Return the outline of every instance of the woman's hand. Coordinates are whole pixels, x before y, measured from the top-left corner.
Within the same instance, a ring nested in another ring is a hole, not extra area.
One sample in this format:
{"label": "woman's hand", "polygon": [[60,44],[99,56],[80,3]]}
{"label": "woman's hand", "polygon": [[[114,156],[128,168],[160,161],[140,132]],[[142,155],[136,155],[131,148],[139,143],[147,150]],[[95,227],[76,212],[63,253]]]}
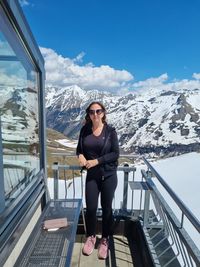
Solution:
{"label": "woman's hand", "polygon": [[79,154],[78,158],[79,164],[81,167],[86,166],[87,161],[83,154]]}
{"label": "woman's hand", "polygon": [[98,165],[98,160],[96,159],[92,160],[89,160],[87,161],[85,166],[86,166],[87,169],[89,169],[97,165]]}

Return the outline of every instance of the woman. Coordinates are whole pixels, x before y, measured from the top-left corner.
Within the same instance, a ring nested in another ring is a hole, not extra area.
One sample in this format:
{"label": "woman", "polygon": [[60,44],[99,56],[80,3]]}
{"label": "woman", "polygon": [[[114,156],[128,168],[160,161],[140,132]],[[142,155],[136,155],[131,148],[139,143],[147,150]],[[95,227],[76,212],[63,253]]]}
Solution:
{"label": "woman", "polygon": [[112,208],[112,202],[117,184],[117,162],[119,155],[119,147],[117,135],[115,129],[106,123],[106,110],[102,103],[98,102],[92,102],[87,108],[85,117],[86,121],[85,125],[81,128],[77,149],[77,154],[80,166],[87,168],[86,187],[86,222],[87,238],[82,251],[86,255],[90,255],[94,249],[96,241],[96,213],[98,205],[98,199],[100,193],[101,195],[102,217],[102,236],[98,250],[98,255],[99,259],[106,259],[108,255],[108,239],[112,232],[113,219]]}

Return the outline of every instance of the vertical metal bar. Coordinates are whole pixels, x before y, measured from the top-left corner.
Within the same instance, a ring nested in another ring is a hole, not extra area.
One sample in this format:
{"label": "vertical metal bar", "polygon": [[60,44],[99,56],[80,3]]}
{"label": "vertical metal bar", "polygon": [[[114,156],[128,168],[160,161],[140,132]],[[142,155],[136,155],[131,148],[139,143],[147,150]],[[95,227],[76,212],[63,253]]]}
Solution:
{"label": "vertical metal bar", "polygon": [[[134,194],[134,190],[132,190],[131,194],[132,192],[131,197],[131,211],[133,214],[133,208]],[[135,174],[135,170],[133,170],[132,182],[133,181],[134,183]]]}
{"label": "vertical metal bar", "polygon": [[[46,125],[46,117],[45,96],[45,75],[44,62],[41,56],[41,58],[40,59],[40,55],[36,52],[35,56],[37,57],[37,64],[36,62],[37,68],[37,76],[38,96],[38,113],[39,133],[39,150],[40,166],[40,170],[43,170],[44,174],[43,176],[44,182],[46,185],[48,184],[47,179],[47,155],[46,151],[47,151],[46,143],[47,137],[46,139],[47,134]],[[48,202],[49,198],[49,194],[48,190],[46,190],[44,195],[43,196],[43,203],[44,205]]]}
{"label": "vertical metal bar", "polygon": [[150,192],[151,191],[147,190],[145,192],[144,208],[144,214],[143,223],[146,228],[149,223],[149,208],[150,204],[149,206],[150,202]]}
{"label": "vertical metal bar", "polygon": [[[140,216],[144,215],[142,213],[142,203],[143,195],[143,191],[141,188],[140,192],[140,196],[139,207],[139,216]],[[142,177],[141,182],[145,181],[144,180],[143,174],[142,172]]]}
{"label": "vertical metal bar", "polygon": [[84,211],[83,204],[82,205],[82,209],[81,207],[83,221],[84,228],[85,234],[86,232],[86,223]]}
{"label": "vertical metal bar", "polygon": [[58,166],[58,162],[56,162],[52,163],[56,166],[55,167],[53,170],[54,182],[54,198],[55,200],[58,199],[58,187],[59,173]]}
{"label": "vertical metal bar", "polygon": [[81,197],[83,200],[83,170],[81,173]]}
{"label": "vertical metal bar", "polygon": [[[127,205],[128,189],[128,183],[129,171],[124,170],[124,182],[123,195],[123,199],[122,210],[125,211],[127,210]],[[129,167],[129,166],[128,164],[124,164],[124,167]]]}
{"label": "vertical metal bar", "polygon": [[73,186],[73,198],[75,198],[75,181],[74,174],[74,170],[73,168],[72,172]]}
{"label": "vertical metal bar", "polygon": [[67,177],[64,178],[65,184],[65,199],[67,199],[67,194],[68,190],[67,183],[67,178],[66,180]]}
{"label": "vertical metal bar", "polygon": [[174,232],[177,242],[178,246],[182,256],[182,258],[184,265],[182,266],[190,266],[188,265],[190,264],[187,265],[186,262],[186,260],[188,264],[188,262],[187,257],[185,253],[184,246],[183,248],[182,241],[181,242],[180,238],[175,230]]}
{"label": "vertical metal bar", "polygon": [[[188,257],[190,261],[192,267],[194,267],[194,264],[190,254],[188,252]],[[195,266],[196,266],[196,265],[195,264]]]}
{"label": "vertical metal bar", "polygon": [[[67,178],[66,173],[67,173],[64,167],[64,177],[65,189],[65,199],[67,199],[68,188],[67,183]],[[64,155],[63,161],[63,165],[65,166],[64,164],[65,158],[65,157]]]}
{"label": "vertical metal bar", "polygon": [[184,219],[184,213],[182,211],[181,222],[181,229],[183,227]]}
{"label": "vertical metal bar", "polygon": [[4,182],[3,165],[3,157],[2,140],[1,123],[1,116],[0,119],[0,212],[2,212],[4,210],[5,206],[5,199],[4,186]]}
{"label": "vertical metal bar", "polygon": [[[46,118],[45,99],[45,75],[44,64],[43,62],[38,60],[37,63],[38,63],[38,67],[40,71],[37,72],[38,75],[37,76],[38,79],[37,84],[39,88],[38,93],[38,101],[39,115],[38,113],[39,119],[39,130],[40,128],[39,135],[40,155],[40,168],[43,169],[44,173],[45,173],[44,178],[47,179],[47,174],[46,172],[47,168],[46,169],[47,164],[46,145],[46,134],[47,136],[46,129]],[[46,180],[46,182],[47,184],[47,180]]]}

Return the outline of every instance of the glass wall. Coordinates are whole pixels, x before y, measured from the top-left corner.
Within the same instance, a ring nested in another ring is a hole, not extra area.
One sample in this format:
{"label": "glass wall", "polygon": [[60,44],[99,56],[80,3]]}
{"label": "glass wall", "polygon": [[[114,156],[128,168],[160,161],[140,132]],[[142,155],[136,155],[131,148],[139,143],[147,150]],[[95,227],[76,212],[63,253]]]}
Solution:
{"label": "glass wall", "polygon": [[40,154],[39,133],[38,129],[39,125],[39,113],[38,108],[39,90],[38,79],[39,75],[25,47],[6,16],[0,5],[0,113],[3,156],[3,169],[6,207],[10,204],[30,182],[35,174],[40,170]]}

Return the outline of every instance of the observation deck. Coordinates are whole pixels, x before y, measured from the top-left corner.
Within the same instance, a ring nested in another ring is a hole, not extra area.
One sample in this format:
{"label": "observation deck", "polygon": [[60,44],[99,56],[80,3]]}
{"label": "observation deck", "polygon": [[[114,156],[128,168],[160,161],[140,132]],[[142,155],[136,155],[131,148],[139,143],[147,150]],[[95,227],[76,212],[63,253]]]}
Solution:
{"label": "observation deck", "polygon": [[[198,240],[200,229],[200,222],[155,169],[149,161],[143,158],[143,166],[138,174],[136,167],[125,164],[117,168],[118,183],[113,202],[114,226],[113,224],[114,233],[109,242],[110,249],[109,256],[106,260],[98,260],[97,255],[98,244],[101,236],[101,217],[102,211],[99,204],[97,212],[97,241],[94,252],[89,256],[82,255],[82,249],[85,238],[85,185],[86,171],[81,171],[81,167],[61,164],[57,162],[52,165],[53,174],[54,178],[45,179],[43,173],[32,179],[17,199],[11,202],[14,213],[12,219],[9,214],[3,213],[0,218],[10,225],[2,224],[0,229],[2,234],[0,240],[1,254],[0,259],[2,263],[8,252],[7,248],[8,240],[15,238],[19,235],[22,240],[17,262],[12,266],[28,266],[32,267],[43,266],[66,266],[70,267],[101,266],[123,267],[130,266],[140,267],[145,266],[149,267],[154,266],[159,267],[200,266],[200,251],[198,245],[187,230],[189,224]],[[46,219],[55,219],[65,217],[69,220],[69,227],[53,234],[49,234],[43,230],[42,225]],[[25,237],[21,237],[26,230],[29,221],[32,228]],[[10,193],[8,197],[12,197],[12,191],[7,188]],[[22,170],[17,166],[15,173]],[[15,236],[13,236],[11,229],[15,229]],[[16,190],[20,190],[20,186],[13,191],[16,195]],[[6,262],[5,267],[11,266]],[[67,157],[61,153],[61,157]],[[50,206],[50,212],[46,212]],[[43,196],[46,195],[46,202]],[[74,203],[79,203],[77,207]],[[173,201],[172,205],[169,198]],[[7,185],[11,184],[11,180]]]}
{"label": "observation deck", "polygon": [[[99,239],[97,239],[96,249],[89,257],[82,255],[82,248],[85,238],[84,219],[80,216],[74,248],[72,256],[71,266],[137,266],[169,266],[173,267],[184,266],[200,266],[200,250],[185,229],[185,221],[189,222],[198,237],[200,232],[200,222],[185,205],[182,201],[147,160],[143,158],[146,168],[141,170],[141,176],[140,180],[136,180],[135,175],[137,169],[133,166],[119,166],[117,171],[119,184],[113,202],[113,211],[115,220],[114,231],[114,235],[110,241],[110,252],[107,261],[97,260],[97,248]],[[85,208],[84,191],[84,185],[86,173],[80,172],[79,177],[75,177],[80,170],[80,166],[72,166],[62,165],[55,163],[52,167],[54,173],[53,190],[52,192],[56,200],[60,195],[65,194],[65,197],[81,198]],[[97,237],[101,237],[101,207],[99,206],[97,213],[98,220],[97,227]],[[166,193],[173,201],[175,206],[171,206],[165,198]],[[179,217],[173,210],[179,209]],[[155,186],[155,182],[160,185]],[[62,180],[58,178],[62,176]]]}

